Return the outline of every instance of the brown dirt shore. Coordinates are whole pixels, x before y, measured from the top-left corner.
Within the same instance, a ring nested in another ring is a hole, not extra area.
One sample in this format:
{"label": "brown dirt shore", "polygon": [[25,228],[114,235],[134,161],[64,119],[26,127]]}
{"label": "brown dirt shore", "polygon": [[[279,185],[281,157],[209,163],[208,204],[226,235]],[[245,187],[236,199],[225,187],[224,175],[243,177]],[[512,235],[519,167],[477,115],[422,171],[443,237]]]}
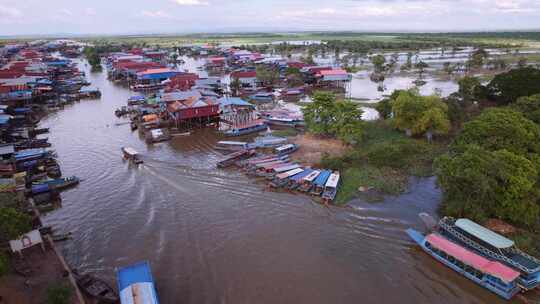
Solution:
{"label": "brown dirt shore", "polygon": [[[46,303],[48,289],[52,287],[64,286],[71,287],[62,264],[49,244],[45,243],[46,250],[43,252],[40,246],[36,246],[23,250],[23,261],[31,268],[31,274],[25,277],[17,273],[13,270],[0,278],[0,304],[41,304]],[[74,289],[72,287],[72,293],[70,303],[77,304],[79,303]],[[20,259],[19,255],[12,255],[12,262]]]}
{"label": "brown dirt shore", "polygon": [[340,140],[335,139],[318,137],[311,134],[300,134],[294,137],[290,137],[288,141],[299,145],[299,149],[291,155],[292,159],[306,166],[314,166],[320,163],[322,157],[326,154],[333,157],[341,156],[348,150],[348,146]]}

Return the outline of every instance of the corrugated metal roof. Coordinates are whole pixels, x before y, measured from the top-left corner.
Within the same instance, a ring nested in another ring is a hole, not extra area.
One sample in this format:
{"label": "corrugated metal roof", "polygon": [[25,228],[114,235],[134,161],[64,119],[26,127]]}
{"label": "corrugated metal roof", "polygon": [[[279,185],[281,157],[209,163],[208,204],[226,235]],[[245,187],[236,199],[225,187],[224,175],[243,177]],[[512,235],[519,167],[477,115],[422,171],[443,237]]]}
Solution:
{"label": "corrugated metal roof", "polygon": [[468,219],[458,219],[455,223],[456,226],[479,239],[497,248],[502,249],[511,247],[515,244],[513,241],[502,236],[484,227],[479,225],[472,221]]}
{"label": "corrugated metal roof", "polygon": [[313,182],[313,180],[314,180],[319,176],[320,172],[319,170],[316,170],[310,173],[310,174],[303,178],[303,180],[309,182]]}
{"label": "corrugated metal roof", "polygon": [[279,179],[283,179],[291,177],[296,175],[304,171],[304,170],[300,168],[297,168],[290,170],[283,173],[277,175],[276,177]]}

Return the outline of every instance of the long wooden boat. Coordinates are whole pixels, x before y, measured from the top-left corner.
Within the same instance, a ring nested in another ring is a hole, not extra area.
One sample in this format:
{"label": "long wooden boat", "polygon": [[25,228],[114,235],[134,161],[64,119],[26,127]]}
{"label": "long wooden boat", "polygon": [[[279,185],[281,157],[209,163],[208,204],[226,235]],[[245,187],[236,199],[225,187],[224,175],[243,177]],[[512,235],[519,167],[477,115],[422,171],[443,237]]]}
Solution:
{"label": "long wooden boat", "polygon": [[291,177],[300,174],[305,170],[301,168],[297,168],[290,170],[276,175],[274,179],[268,185],[272,188],[280,188],[286,185]]}
{"label": "long wooden boat", "polygon": [[262,131],[267,129],[267,127],[263,120],[257,120],[241,126],[236,126],[231,129],[224,132],[225,136],[238,136],[245,135]]}
{"label": "long wooden boat", "polygon": [[300,186],[298,188],[299,191],[304,192],[308,192],[312,189],[314,180],[320,175],[321,171],[319,170],[315,170],[301,180],[300,182]]}
{"label": "long wooden boat", "polygon": [[70,176],[70,177],[61,178],[42,181],[36,182],[33,183],[32,188],[32,190],[34,186],[44,185],[46,185],[51,189],[62,190],[76,185],[79,184],[80,180],[78,177],[74,176]]}
{"label": "long wooden boat", "polygon": [[123,158],[132,162],[136,164],[140,164],[144,161],[140,159],[139,154],[136,150],[130,147],[122,147],[121,150],[123,153]]}
{"label": "long wooden boat", "polygon": [[120,304],[159,304],[154,279],[152,275],[149,262],[145,261],[132,265],[117,269],[117,275],[118,287],[120,294]]}
{"label": "long wooden boat", "polygon": [[238,151],[230,154],[228,155],[222,160],[217,163],[218,168],[225,168],[230,166],[236,162],[236,161],[248,158],[256,154],[254,150],[241,150],[243,151]]}
{"label": "long wooden boat", "polygon": [[327,202],[332,202],[335,198],[337,194],[338,189],[340,180],[340,176],[339,172],[336,171],[330,175],[325,185],[322,195],[323,200]]}
{"label": "long wooden boat", "polygon": [[310,168],[305,168],[304,171],[289,178],[286,186],[288,190],[290,190],[292,191],[298,188],[300,185],[302,179],[313,172],[314,170]]}
{"label": "long wooden boat", "polygon": [[507,300],[511,298],[520,291],[517,282],[520,275],[519,272],[496,261],[492,261],[473,252],[449,240],[438,234],[433,233],[425,236],[413,229],[407,229],[407,234],[427,253],[437,260],[463,276]]}
{"label": "long wooden boat", "polygon": [[444,217],[438,223],[437,228],[439,233],[449,239],[460,244],[477,253],[490,259],[496,260],[506,265],[515,269],[521,273],[518,283],[523,290],[530,290],[540,286],[540,260],[520,250],[513,241],[506,238],[494,232],[467,219],[455,219],[451,217]]}
{"label": "long wooden boat", "polygon": [[310,192],[310,194],[315,196],[319,196],[323,193],[326,182],[330,176],[331,175],[331,171],[327,170],[323,170],[315,180],[314,180],[312,189]]}
{"label": "long wooden boat", "polygon": [[119,299],[118,295],[116,292],[108,283],[101,279],[88,274],[83,275],[79,275],[77,272],[73,272],[77,284],[82,291],[89,296],[96,299],[101,303],[111,303],[109,304],[117,303]]}
{"label": "long wooden boat", "polygon": [[279,155],[283,155],[290,154],[298,150],[299,146],[295,144],[287,144],[285,145],[280,146],[276,148],[275,148],[274,152]]}

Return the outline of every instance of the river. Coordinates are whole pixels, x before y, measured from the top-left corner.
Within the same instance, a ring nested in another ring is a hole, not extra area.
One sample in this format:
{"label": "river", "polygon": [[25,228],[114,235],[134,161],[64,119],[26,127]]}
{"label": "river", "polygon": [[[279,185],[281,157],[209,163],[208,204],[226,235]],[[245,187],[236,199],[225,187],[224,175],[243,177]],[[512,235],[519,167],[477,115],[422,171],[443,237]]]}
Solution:
{"label": "river", "polygon": [[[220,138],[209,130],[198,131],[187,137],[178,137],[169,142],[147,146],[136,132],[131,132],[126,120],[116,118],[112,111],[126,103],[131,91],[107,81],[105,73],[89,73],[87,66],[81,65],[94,87],[98,87],[103,93],[101,100],[84,100],[48,116],[40,125],[50,128],[49,138],[58,154],[64,175],[76,175],[84,179],[79,186],[62,194],[63,207],[45,216],[44,221],[60,232],[73,232],[74,239],[61,245],[68,264],[82,271],[94,272],[111,282],[115,282],[114,268],[143,260],[150,260],[162,303],[487,303],[504,303],[493,294],[456,274],[423,253],[408,238],[403,230],[409,227],[423,228],[416,214],[425,211],[433,214],[441,196],[432,178],[413,180],[408,193],[374,204],[355,201],[345,208],[328,208],[312,202],[307,196],[265,191],[264,184],[257,183],[237,171],[214,169],[219,156],[211,147]],[[120,146],[131,146],[143,153],[145,163],[139,167],[133,167],[121,159]]]}

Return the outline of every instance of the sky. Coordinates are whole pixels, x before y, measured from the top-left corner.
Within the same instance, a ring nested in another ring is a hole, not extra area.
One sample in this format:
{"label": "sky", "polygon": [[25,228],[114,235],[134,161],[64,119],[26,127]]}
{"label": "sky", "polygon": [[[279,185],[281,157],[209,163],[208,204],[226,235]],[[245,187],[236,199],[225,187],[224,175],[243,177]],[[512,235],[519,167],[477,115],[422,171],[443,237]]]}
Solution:
{"label": "sky", "polygon": [[540,30],[540,0],[128,0],[0,0],[0,36],[78,34],[165,34],[211,32],[300,31],[355,31],[366,32],[391,31],[406,32],[410,31],[431,32],[443,31]]}

